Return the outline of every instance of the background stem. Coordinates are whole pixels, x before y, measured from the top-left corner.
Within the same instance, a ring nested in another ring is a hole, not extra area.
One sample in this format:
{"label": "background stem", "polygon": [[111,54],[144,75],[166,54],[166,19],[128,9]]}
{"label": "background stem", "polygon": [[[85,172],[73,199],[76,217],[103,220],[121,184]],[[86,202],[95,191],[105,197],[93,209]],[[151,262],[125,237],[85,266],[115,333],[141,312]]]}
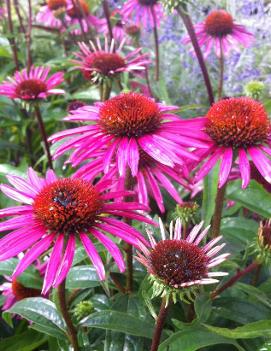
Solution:
{"label": "background stem", "polygon": [[157,351],[159,346],[162,333],[165,322],[169,308],[169,305],[166,305],[166,298],[163,298],[161,304],[160,309],[156,323],[152,340],[152,342],[150,351]]}
{"label": "background stem", "polygon": [[226,184],[220,188],[218,188],[215,203],[215,209],[212,221],[212,238],[214,238],[218,236],[220,232],[221,217],[222,217],[223,204],[225,195],[226,188]]}
{"label": "background stem", "polygon": [[200,46],[199,46],[198,42],[191,19],[186,10],[187,9],[185,9],[181,7],[175,8],[182,19],[192,43],[196,55],[201,69],[205,84],[208,95],[209,100],[209,104],[212,105],[214,101],[213,89],[212,88],[208,72],[205,63]]}
{"label": "background stem", "polygon": [[111,26],[110,16],[110,12],[107,0],[103,0],[102,5],[103,5],[103,9],[107,24],[109,37],[110,39],[110,41],[112,41],[114,37],[113,38],[112,24]]}
{"label": "background stem", "polygon": [[227,289],[233,285],[245,275],[247,274],[256,268],[260,267],[259,266],[259,263],[255,262],[252,262],[251,264],[244,269],[239,271],[227,282],[218,289],[211,293],[211,298],[213,299]]}
{"label": "background stem", "polygon": [[66,280],[64,280],[58,287],[58,292],[59,306],[63,317],[66,323],[68,331],[68,335],[71,343],[73,347],[74,351],[79,351],[79,347],[77,337],[77,333],[69,314],[67,305],[66,301],[65,284]]}
{"label": "background stem", "polygon": [[42,118],[41,112],[39,107],[38,104],[35,104],[35,113],[37,120],[44,145],[47,156],[49,168],[53,169],[52,157],[51,156],[50,149],[46,132],[44,124]]}
{"label": "background stem", "polygon": [[32,5],[31,0],[28,0],[28,29],[26,35],[27,56],[27,72],[29,73],[32,64],[31,47],[31,41],[32,23]]}
{"label": "background stem", "polygon": [[222,41],[220,39],[220,55],[219,59],[220,75],[219,79],[218,94],[218,100],[220,100],[222,96],[223,90],[224,72],[224,57],[222,45]]}
{"label": "background stem", "polygon": [[8,39],[12,50],[13,58],[16,69],[16,70],[20,70],[19,69],[18,51],[17,48],[16,43],[14,37],[13,24],[12,20],[11,7],[10,0],[6,0],[7,16],[8,21],[9,39]]}
{"label": "background stem", "polygon": [[160,66],[159,47],[158,33],[157,26],[157,22],[156,15],[155,11],[154,6],[151,6],[151,12],[153,19],[154,26],[153,29],[154,36],[155,52],[155,80],[157,81],[159,80],[160,70]]}

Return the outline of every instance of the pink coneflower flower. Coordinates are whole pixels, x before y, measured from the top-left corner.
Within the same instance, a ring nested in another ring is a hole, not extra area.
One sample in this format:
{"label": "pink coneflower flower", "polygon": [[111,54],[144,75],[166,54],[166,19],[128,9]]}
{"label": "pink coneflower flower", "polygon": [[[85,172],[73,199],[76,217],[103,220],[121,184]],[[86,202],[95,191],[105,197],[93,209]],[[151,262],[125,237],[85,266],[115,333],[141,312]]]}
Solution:
{"label": "pink coneflower flower", "polygon": [[210,269],[222,263],[230,254],[224,253],[217,256],[217,254],[226,244],[216,245],[222,236],[215,238],[202,247],[199,246],[200,242],[204,239],[208,231],[209,226],[201,232],[203,222],[195,226],[187,237],[183,237],[182,232],[181,219],[177,219],[174,229],[172,221],[170,224],[170,231],[168,236],[166,233],[161,220],[159,220],[162,240],[157,242],[151,232],[147,230],[151,246],[149,249],[140,243],[141,252],[137,252],[137,260],[143,264],[147,269],[151,280],[155,282],[157,289],[157,296],[166,294],[166,292],[171,292],[171,294],[178,294],[178,289],[182,295],[182,289],[197,287],[200,285],[211,284],[219,282],[215,277],[226,276],[227,272],[210,272]]}
{"label": "pink coneflower flower", "polygon": [[54,28],[63,29],[64,31],[63,23],[61,19],[62,18],[64,18],[68,4],[67,0],[48,0],[46,5],[41,7],[36,17],[36,22],[41,23],[46,26]]}
{"label": "pink coneflower flower", "polygon": [[152,28],[160,25],[160,22],[164,15],[162,5],[156,0],[129,0],[125,2],[121,11],[124,19],[130,20],[133,19],[137,25],[142,24],[144,28]]}
{"label": "pink coneflower flower", "polygon": [[50,68],[46,67],[34,67],[32,66],[28,74],[26,68],[21,71],[17,71],[12,78],[8,78],[8,80],[3,82],[0,86],[0,94],[8,97],[12,99],[19,99],[29,101],[44,99],[51,95],[59,94],[63,94],[66,92],[61,89],[55,89],[56,86],[60,84],[64,81],[64,74],[60,72],[54,74],[48,78]]}
{"label": "pink coneflower flower", "polygon": [[51,286],[56,287],[61,283],[66,276],[72,264],[77,239],[81,241],[101,280],[105,279],[105,272],[103,263],[93,243],[93,238],[102,243],[114,259],[121,272],[125,271],[125,265],[120,251],[116,244],[104,234],[109,233],[137,247],[139,241],[146,242],[143,236],[135,229],[117,219],[110,216],[126,217],[153,224],[152,221],[135,212],[135,210],[146,210],[146,207],[134,202],[122,202],[114,203],[109,200],[132,194],[125,192],[103,192],[109,188],[109,182],[99,182],[94,186],[88,181],[81,178],[57,178],[53,171],[48,171],[45,179],[41,179],[30,167],[27,179],[11,175],[7,177],[12,187],[8,185],[1,185],[2,192],[9,197],[25,205],[0,210],[0,217],[14,217],[0,223],[0,231],[12,231],[0,240],[0,261],[6,260],[24,251],[28,250],[17,266],[11,278],[15,278],[52,246],[53,248],[47,264],[42,292],[44,294],[49,290]]}
{"label": "pink coneflower flower", "polygon": [[[194,137],[198,134],[198,139],[205,142],[208,147],[205,152],[202,152],[200,158],[205,161],[196,175],[195,182],[206,176],[219,160],[221,160],[219,179],[219,187],[222,187],[228,179],[234,162],[240,171],[242,182],[242,188],[246,188],[250,181],[250,159],[266,181],[271,182],[271,161],[268,155],[271,156],[270,139],[270,124],[267,113],[261,103],[250,98],[243,97],[220,100],[212,105],[205,118],[199,118],[198,121],[202,123],[200,131],[194,130]],[[195,120],[190,121],[193,124]]]}
{"label": "pink coneflower flower", "polygon": [[113,39],[109,45],[106,37],[104,47],[103,49],[98,38],[95,46],[91,40],[89,46],[84,43],[79,43],[79,45],[81,52],[75,54],[79,60],[75,60],[73,61],[82,72],[85,78],[95,81],[97,80],[97,75],[106,78],[112,78],[123,72],[135,72],[145,70],[145,68],[150,62],[147,54],[141,54],[141,48],[132,51],[125,55],[121,53],[123,47],[125,43],[125,39],[121,42],[118,48],[115,48],[115,43]]}
{"label": "pink coneflower flower", "polygon": [[[106,174],[114,161],[117,165],[120,176],[124,176],[129,168],[133,177],[137,176],[140,166],[147,156],[150,161],[157,162],[163,167],[173,168],[177,165],[183,166],[187,159],[198,160],[197,156],[187,150],[185,146],[193,144],[197,147],[207,147],[205,142],[198,141],[193,137],[194,131],[190,126],[186,128],[186,122],[182,120],[171,112],[177,108],[173,106],[166,106],[160,103],[156,103],[153,99],[137,93],[123,93],[102,103],[97,103],[93,106],[85,106],[72,112],[69,116],[65,118],[66,121],[91,122],[92,124],[59,132],[48,139],[54,142],[68,138],[62,145],[57,148],[54,157],[58,157],[67,151],[74,149],[69,159],[73,166],[77,166],[83,161],[91,159],[96,151],[103,151],[103,167]],[[195,127],[199,124],[196,120]]]}
{"label": "pink coneflower flower", "polygon": [[80,35],[82,31],[80,25],[80,21],[85,32],[89,31],[89,26],[99,30],[99,27],[105,23],[105,20],[101,20],[96,17],[90,13],[89,7],[86,1],[82,0],[48,0],[46,5],[42,7],[36,17],[36,21],[45,25],[49,27],[58,28],[63,31],[69,29],[73,26],[76,28],[70,31],[76,35]]}
{"label": "pink coneflower flower", "polygon": [[[240,44],[246,47],[250,45],[254,38],[253,34],[246,30],[244,26],[235,23],[231,15],[227,11],[223,10],[214,10],[209,14],[203,22],[195,25],[195,30],[198,40],[199,44],[203,49],[204,56],[206,57],[210,54],[212,47],[214,47],[216,55],[219,56],[221,55],[221,48],[225,56],[233,49],[238,50]],[[192,41],[188,37],[184,39],[184,43],[189,43]]]}

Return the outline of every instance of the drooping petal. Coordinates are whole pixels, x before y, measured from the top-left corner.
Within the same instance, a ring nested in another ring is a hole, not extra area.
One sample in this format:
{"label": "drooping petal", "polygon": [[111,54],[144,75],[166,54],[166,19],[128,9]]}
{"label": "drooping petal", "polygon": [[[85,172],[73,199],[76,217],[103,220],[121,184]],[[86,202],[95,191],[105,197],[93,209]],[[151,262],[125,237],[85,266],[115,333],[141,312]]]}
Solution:
{"label": "drooping petal", "polygon": [[84,247],[90,258],[90,259],[94,266],[100,279],[101,280],[105,280],[105,272],[103,263],[94,245],[89,238],[87,234],[83,233],[81,233],[80,236],[80,238]]}
{"label": "drooping petal", "polygon": [[75,248],[76,244],[75,237],[74,235],[70,235],[68,241],[62,261],[59,268],[54,282],[53,283],[53,287],[57,287],[64,280],[68,273],[72,265],[73,260],[75,252]]}
{"label": "drooping petal", "polygon": [[49,261],[48,261],[45,273],[42,290],[42,294],[46,294],[48,292],[52,285],[55,279],[57,271],[59,267],[61,260],[63,247],[64,239],[64,235],[60,234],[56,240],[55,245],[54,243],[53,249],[50,255]]}
{"label": "drooping petal", "polygon": [[116,263],[119,268],[120,272],[124,272],[125,270],[125,263],[122,256],[121,252],[116,244],[111,240],[105,236],[105,235],[93,228],[92,227],[91,232],[106,248],[114,259]]}
{"label": "drooping petal", "polygon": [[50,234],[45,237],[35,244],[25,255],[20,261],[15,270],[12,276],[14,278],[18,276],[31,264],[43,253],[49,248],[53,240],[55,235],[54,234]]}
{"label": "drooping petal", "polygon": [[250,181],[250,166],[248,158],[244,149],[239,149],[239,167],[241,175],[242,181],[242,187],[243,189],[247,187]]}

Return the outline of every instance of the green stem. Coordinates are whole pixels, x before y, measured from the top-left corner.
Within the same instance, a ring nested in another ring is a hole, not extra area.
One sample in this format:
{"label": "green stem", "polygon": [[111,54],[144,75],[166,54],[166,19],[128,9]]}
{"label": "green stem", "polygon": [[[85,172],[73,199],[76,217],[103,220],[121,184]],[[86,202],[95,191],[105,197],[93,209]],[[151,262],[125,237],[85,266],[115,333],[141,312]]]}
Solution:
{"label": "green stem", "polygon": [[58,287],[58,291],[57,289],[58,294],[59,304],[62,315],[66,323],[68,331],[68,336],[72,346],[73,346],[74,351],[80,351],[79,346],[77,338],[77,332],[73,324],[68,311],[68,305],[67,307],[65,288],[65,281],[66,283],[65,279]]}

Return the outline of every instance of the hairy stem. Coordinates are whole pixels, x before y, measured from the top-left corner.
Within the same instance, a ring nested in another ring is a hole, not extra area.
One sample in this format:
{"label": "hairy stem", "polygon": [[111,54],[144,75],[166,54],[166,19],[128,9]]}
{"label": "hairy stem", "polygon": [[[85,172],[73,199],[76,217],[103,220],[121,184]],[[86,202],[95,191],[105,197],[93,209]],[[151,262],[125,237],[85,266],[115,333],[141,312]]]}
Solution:
{"label": "hairy stem", "polygon": [[163,298],[161,304],[160,309],[156,323],[153,335],[151,347],[150,351],[157,351],[159,346],[162,333],[165,322],[169,308],[169,305],[166,304],[166,298]]}
{"label": "hairy stem", "polygon": [[181,7],[175,8],[182,19],[192,43],[198,61],[200,66],[208,95],[209,100],[209,104],[212,105],[214,101],[214,98],[213,91],[208,72],[205,63],[200,46],[199,45],[195,32],[191,19],[185,8]]}
{"label": "hairy stem", "polygon": [[61,313],[66,323],[68,332],[68,336],[73,347],[74,351],[79,351],[79,347],[77,337],[77,333],[70,316],[68,310],[67,301],[66,303],[65,283],[65,279],[58,287],[58,296]]}
{"label": "hairy stem", "polygon": [[223,90],[224,72],[224,57],[222,45],[222,41],[220,39],[220,55],[219,60],[220,74],[219,78],[218,95],[218,99],[220,100],[222,96]]}
{"label": "hairy stem", "polygon": [[114,37],[113,34],[112,27],[110,19],[110,13],[109,6],[107,0],[103,0],[102,4],[103,6],[104,15],[106,19],[110,41],[112,41]]}
{"label": "hairy stem", "polygon": [[38,104],[35,104],[35,113],[40,131],[44,145],[48,161],[48,164],[51,169],[53,169],[52,157],[51,156],[50,149],[46,132],[44,124],[42,118],[41,112]]}
{"label": "hairy stem", "polygon": [[226,188],[226,184],[219,188],[218,187],[215,203],[215,209],[214,214],[212,220],[212,225],[211,229],[212,233],[212,238],[219,236],[220,231],[221,219],[222,215],[223,205],[225,194]]}
{"label": "hairy stem", "polygon": [[154,6],[151,6],[151,12],[153,19],[154,26],[153,29],[154,36],[155,52],[155,80],[157,81],[159,80],[160,70],[160,66],[159,47],[158,33],[157,26],[157,22],[156,15],[155,11]]}
{"label": "hairy stem", "polygon": [[253,270],[259,267],[259,263],[257,262],[252,262],[251,264],[244,269],[239,271],[230,279],[223,285],[218,289],[212,292],[211,294],[211,298],[213,299],[224,291],[228,288],[232,286],[239,280],[244,276],[249,273]]}
{"label": "hairy stem", "polygon": [[13,23],[12,20],[11,7],[10,0],[6,0],[7,16],[8,21],[9,39],[8,39],[10,44],[13,56],[14,63],[17,71],[19,68],[18,51],[14,37]]}

